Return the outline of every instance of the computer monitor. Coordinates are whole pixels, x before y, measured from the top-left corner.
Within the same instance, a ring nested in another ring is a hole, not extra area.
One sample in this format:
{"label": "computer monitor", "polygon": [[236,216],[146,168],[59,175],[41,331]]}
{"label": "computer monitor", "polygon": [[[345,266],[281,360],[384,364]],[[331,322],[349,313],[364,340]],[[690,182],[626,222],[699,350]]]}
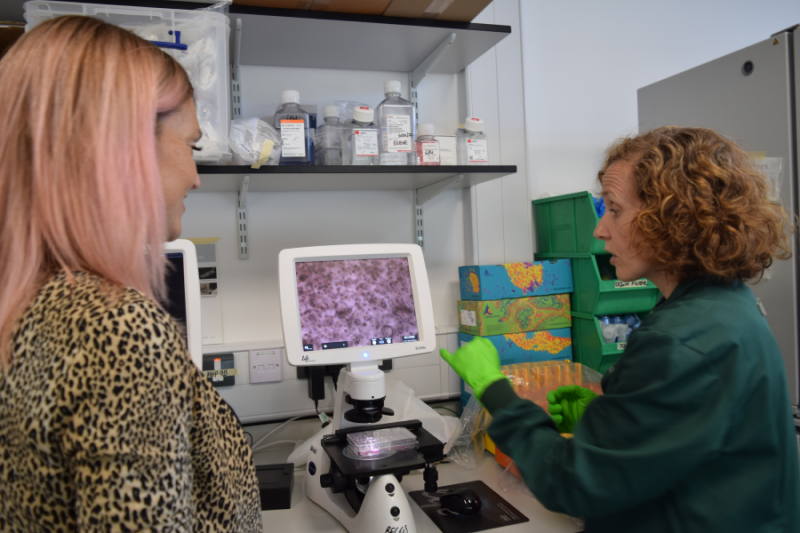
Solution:
{"label": "computer monitor", "polygon": [[376,361],[431,352],[436,346],[432,301],[423,255],[420,246],[401,244],[363,244],[286,249],[279,253],[280,299],[285,348],[289,363],[293,365],[327,365]]}
{"label": "computer monitor", "polygon": [[202,339],[200,297],[200,288],[197,259],[195,247],[191,240],[179,239],[165,244],[164,251],[168,262],[167,269],[167,277],[168,301],[163,303],[165,308],[178,324],[185,325],[185,340],[192,360],[202,371]]}

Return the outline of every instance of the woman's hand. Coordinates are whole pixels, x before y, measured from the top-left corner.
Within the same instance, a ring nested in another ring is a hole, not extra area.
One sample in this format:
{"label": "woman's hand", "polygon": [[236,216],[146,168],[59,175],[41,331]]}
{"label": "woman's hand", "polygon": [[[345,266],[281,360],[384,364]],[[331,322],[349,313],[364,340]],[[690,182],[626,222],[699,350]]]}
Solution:
{"label": "woman's hand", "polygon": [[440,355],[472,389],[479,402],[487,387],[495,382],[506,378],[500,370],[499,356],[495,347],[488,339],[477,337],[462,347],[453,354],[444,349],[440,349]]}
{"label": "woman's hand", "polygon": [[582,416],[586,408],[597,395],[592,390],[576,385],[569,385],[560,387],[553,391],[548,392],[547,396],[548,402],[548,410],[560,433],[573,433],[574,427]]}

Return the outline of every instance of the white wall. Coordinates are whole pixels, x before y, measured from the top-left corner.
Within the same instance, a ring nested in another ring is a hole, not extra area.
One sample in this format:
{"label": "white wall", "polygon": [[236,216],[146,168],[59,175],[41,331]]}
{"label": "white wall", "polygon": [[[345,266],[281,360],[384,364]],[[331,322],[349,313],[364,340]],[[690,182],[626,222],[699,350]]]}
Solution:
{"label": "white wall", "polygon": [[668,2],[625,0],[554,2],[539,0],[521,0],[525,106],[530,189],[533,200],[548,192],[551,196],[585,190],[595,190],[596,174],[606,147],[619,136],[637,132],[637,89],[765,39],[770,35],[800,22],[800,3],[796,0],[675,0]]}

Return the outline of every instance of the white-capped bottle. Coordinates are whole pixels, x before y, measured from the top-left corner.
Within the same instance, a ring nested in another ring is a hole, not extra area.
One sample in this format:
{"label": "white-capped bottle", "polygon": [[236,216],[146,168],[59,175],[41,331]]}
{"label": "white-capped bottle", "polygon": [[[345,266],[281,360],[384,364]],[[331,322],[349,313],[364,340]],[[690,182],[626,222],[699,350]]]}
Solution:
{"label": "white-capped bottle", "polygon": [[280,165],[306,165],[313,164],[309,126],[309,114],[300,107],[299,91],[287,90],[281,93],[281,104],[275,112],[275,127],[280,134],[283,145],[280,161]]}
{"label": "white-capped bottle", "polygon": [[346,121],[346,164],[353,165],[378,165],[380,155],[378,141],[379,132],[377,127],[374,123],[374,110],[367,106],[359,106],[354,109],[353,119]]}
{"label": "white-capped bottle", "polygon": [[463,128],[459,128],[456,132],[457,142],[457,156],[459,165],[489,165],[488,146],[488,141],[486,136],[483,132],[483,120],[469,116],[465,121]]}
{"label": "white-capped bottle", "polygon": [[375,119],[379,132],[380,165],[416,165],[415,145],[416,133],[416,125],[415,110],[413,104],[400,96],[401,86],[400,81],[388,81],[383,85],[386,97],[376,108]]}
{"label": "white-capped bottle", "polygon": [[323,109],[324,122],[316,128],[315,143],[315,165],[343,165],[343,141],[345,126],[339,119],[338,112],[338,106],[333,106],[325,106]]}
{"label": "white-capped bottle", "polygon": [[433,124],[424,123],[419,125],[416,149],[418,160],[418,165],[431,166],[438,166],[441,164],[440,159],[440,152],[439,143],[435,138],[435,129]]}

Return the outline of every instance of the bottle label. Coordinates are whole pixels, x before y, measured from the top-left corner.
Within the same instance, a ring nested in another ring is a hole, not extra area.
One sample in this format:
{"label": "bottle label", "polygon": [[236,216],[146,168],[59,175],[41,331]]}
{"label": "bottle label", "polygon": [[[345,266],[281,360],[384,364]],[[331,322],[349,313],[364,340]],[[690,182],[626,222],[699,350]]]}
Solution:
{"label": "bottle label", "polygon": [[306,157],[305,128],[305,124],[304,120],[281,119],[280,122],[280,131],[283,144],[282,153],[282,157]]}
{"label": "bottle label", "polygon": [[438,142],[422,142],[421,145],[422,152],[421,159],[423,163],[440,163],[440,153],[439,146]]}
{"label": "bottle label", "polygon": [[467,145],[467,164],[488,163],[488,144],[487,140],[471,139],[467,139],[466,143]]}
{"label": "bottle label", "polygon": [[411,117],[407,115],[390,115],[386,117],[386,130],[384,136],[384,151],[390,153],[407,152],[411,152],[412,135],[411,126]]}
{"label": "bottle label", "polygon": [[377,157],[378,155],[378,147],[377,130],[369,130],[365,131],[361,130],[354,130],[353,134],[354,136],[355,154],[358,158],[362,156]]}

